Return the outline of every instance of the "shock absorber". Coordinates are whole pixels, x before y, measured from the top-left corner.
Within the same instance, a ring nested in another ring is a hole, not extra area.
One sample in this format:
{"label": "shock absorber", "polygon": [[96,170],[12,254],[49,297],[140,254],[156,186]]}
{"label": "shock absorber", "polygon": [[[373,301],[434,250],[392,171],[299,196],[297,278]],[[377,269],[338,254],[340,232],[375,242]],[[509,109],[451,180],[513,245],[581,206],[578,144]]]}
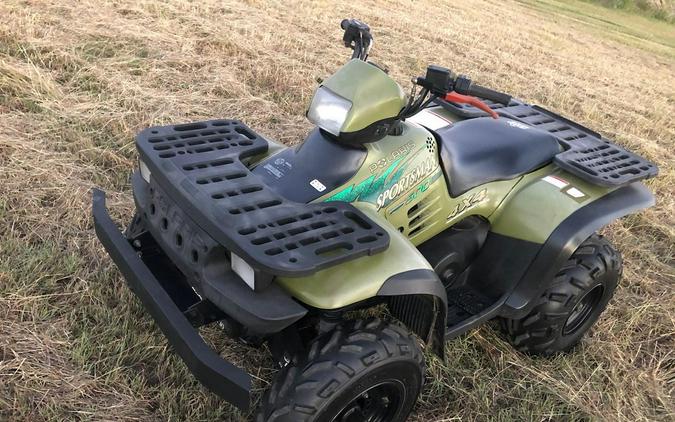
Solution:
{"label": "shock absorber", "polygon": [[344,312],[341,310],[331,310],[329,311],[324,311],[320,316],[317,329],[319,334],[331,331],[344,320]]}

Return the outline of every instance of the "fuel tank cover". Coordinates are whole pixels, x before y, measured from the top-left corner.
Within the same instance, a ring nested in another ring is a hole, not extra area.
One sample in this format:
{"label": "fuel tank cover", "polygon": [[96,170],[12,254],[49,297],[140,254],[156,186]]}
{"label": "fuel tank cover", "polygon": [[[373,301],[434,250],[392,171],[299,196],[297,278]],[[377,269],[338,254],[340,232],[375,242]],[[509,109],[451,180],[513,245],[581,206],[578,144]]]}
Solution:
{"label": "fuel tank cover", "polygon": [[294,148],[290,148],[263,161],[257,165],[253,172],[263,178],[265,184],[285,198],[295,202],[308,203],[342,185],[355,175],[362,165],[367,155],[366,149],[362,147],[346,145],[335,141],[324,135],[321,130],[317,128],[311,132],[303,143]]}

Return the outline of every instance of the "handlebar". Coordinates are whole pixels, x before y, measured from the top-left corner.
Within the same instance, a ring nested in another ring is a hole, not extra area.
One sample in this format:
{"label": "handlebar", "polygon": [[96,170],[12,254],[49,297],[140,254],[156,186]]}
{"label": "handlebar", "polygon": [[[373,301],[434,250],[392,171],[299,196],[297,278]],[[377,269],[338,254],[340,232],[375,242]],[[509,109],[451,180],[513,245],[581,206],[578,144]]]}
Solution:
{"label": "handlebar", "polygon": [[[439,66],[429,65],[427,69],[426,76],[413,79],[414,84],[422,87],[420,94],[415,97],[415,85],[407,105],[399,112],[399,117],[404,119],[415,114],[437,98],[474,105],[496,118],[497,114],[488,106],[475,98],[467,97],[476,97],[507,105],[511,102],[511,96],[482,86],[473,84],[471,80],[464,75],[457,76],[448,69]],[[373,42],[373,38],[370,32],[370,27],[362,21],[355,19],[343,19],[339,26],[344,30],[343,41],[345,46],[353,50],[351,58],[367,61],[369,52]]]}
{"label": "handlebar", "polygon": [[366,24],[356,19],[343,19],[340,25],[344,31],[343,41],[345,46],[353,49],[352,59],[356,58],[365,61],[372,45],[373,38],[370,32],[370,27]]}
{"label": "handlebar", "polygon": [[467,77],[463,75],[456,76],[453,72],[446,68],[429,64],[425,77],[418,77],[413,80],[414,83],[421,86],[426,89],[434,95],[442,97],[449,93],[454,92],[461,95],[478,97],[507,105],[510,103],[512,96],[484,87],[475,84]]}
{"label": "handlebar", "polygon": [[[457,80],[454,87],[455,92],[460,94],[473,96],[499,103],[506,105],[508,105],[512,98],[510,95],[499,92],[479,85],[474,84],[466,78],[460,76]],[[464,81],[468,81],[468,83],[461,83]]]}
{"label": "handlebar", "polygon": [[485,99],[508,105],[511,101],[511,96],[473,83],[468,77],[461,75],[457,76],[447,68],[433,65],[429,65],[425,76],[414,78],[413,83],[423,88],[420,93],[415,99],[415,92],[414,85],[408,104],[400,113],[400,118],[406,118],[415,114],[436,99],[457,103],[469,104],[485,112],[495,119],[499,117],[497,113],[480,99]]}

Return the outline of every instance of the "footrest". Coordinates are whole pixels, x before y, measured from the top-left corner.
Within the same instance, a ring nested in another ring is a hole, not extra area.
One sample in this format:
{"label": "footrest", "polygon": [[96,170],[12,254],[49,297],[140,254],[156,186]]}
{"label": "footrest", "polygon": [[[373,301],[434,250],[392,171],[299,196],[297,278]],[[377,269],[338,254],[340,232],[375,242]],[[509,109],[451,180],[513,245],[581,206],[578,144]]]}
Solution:
{"label": "footrest", "polygon": [[451,289],[447,291],[448,302],[447,325],[450,327],[481,313],[489,307],[494,304],[495,301],[482,295],[473,289],[465,287]]}
{"label": "footrest", "polygon": [[[252,173],[242,160],[267,151],[267,141],[237,120],[212,120],[181,125],[151,127],[139,133],[135,140],[142,163],[148,168],[153,183],[157,183],[186,216],[217,242],[238,255],[256,270],[272,275],[303,276],[344,261],[379,252],[388,247],[389,239],[387,232],[350,204],[342,202],[304,204],[287,200],[268,187],[258,175]],[[151,213],[165,205],[152,203],[145,208]]]}

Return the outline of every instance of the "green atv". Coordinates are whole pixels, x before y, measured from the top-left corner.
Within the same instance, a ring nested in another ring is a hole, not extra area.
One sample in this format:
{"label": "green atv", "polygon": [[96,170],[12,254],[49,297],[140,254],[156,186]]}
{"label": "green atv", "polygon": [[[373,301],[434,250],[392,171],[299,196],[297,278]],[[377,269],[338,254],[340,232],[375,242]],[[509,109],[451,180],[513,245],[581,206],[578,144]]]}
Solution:
{"label": "green atv", "polygon": [[[134,291],[187,366],[203,384],[242,410],[249,407],[252,377],[225,360],[204,342],[196,327],[217,322],[227,334],[253,346],[266,346],[281,368],[261,402],[257,415],[259,421],[403,421],[409,415],[424,384],[425,364],[421,344],[443,359],[444,342],[496,318],[518,351],[546,356],[571,349],[597,320],[613,294],[622,271],[621,255],[596,231],[616,219],[654,204],[653,195],[639,180],[655,176],[658,168],[652,163],[612,143],[590,129],[547,110],[475,84],[443,67],[429,66],[424,77],[417,77],[408,96],[383,68],[366,60],[373,40],[368,26],[357,20],[343,20],[344,44],[354,50],[351,60],[317,88],[306,115],[316,126],[300,146],[289,148],[269,140],[237,120],[214,120],[149,128],[136,135],[140,166],[131,178],[137,213],[123,235],[107,213],[103,191],[93,191],[93,214],[98,237]],[[384,318],[365,317],[374,306]]]}

